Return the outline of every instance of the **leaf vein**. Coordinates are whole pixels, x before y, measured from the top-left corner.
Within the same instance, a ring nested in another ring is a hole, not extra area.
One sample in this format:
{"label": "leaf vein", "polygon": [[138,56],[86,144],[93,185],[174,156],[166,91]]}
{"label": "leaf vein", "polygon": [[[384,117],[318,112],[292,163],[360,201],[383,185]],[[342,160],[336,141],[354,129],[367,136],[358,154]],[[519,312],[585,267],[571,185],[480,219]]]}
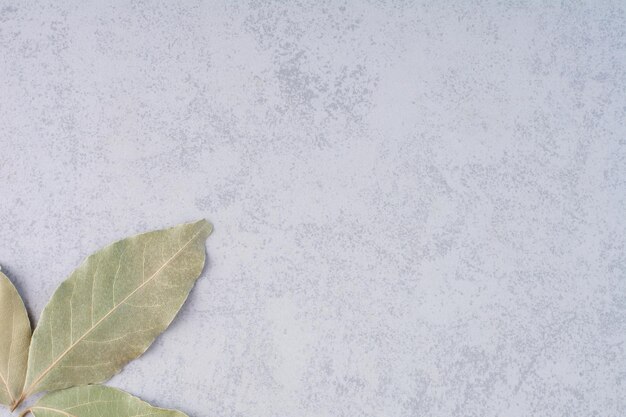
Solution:
{"label": "leaf vein", "polygon": [[[200,235],[207,225],[204,225],[199,228],[183,246],[179,246],[179,249],[166,261],[145,281],[129,294],[94,324],[82,335],[66,349],[45,369],[39,374],[25,391],[25,397],[29,396],[30,394],[50,371],[76,346],[82,341],[96,328],[117,310],[118,307],[123,304],[154,279],[195,240]],[[92,314],[93,312],[93,301],[92,303]]]}

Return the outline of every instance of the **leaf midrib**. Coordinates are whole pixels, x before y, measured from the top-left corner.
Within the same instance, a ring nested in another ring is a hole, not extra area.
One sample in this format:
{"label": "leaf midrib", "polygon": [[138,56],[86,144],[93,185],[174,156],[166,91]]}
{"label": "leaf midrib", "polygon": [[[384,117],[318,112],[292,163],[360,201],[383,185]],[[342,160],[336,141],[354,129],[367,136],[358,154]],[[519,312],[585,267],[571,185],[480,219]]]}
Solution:
{"label": "leaf midrib", "polygon": [[0,379],[2,380],[3,384],[6,388],[6,390],[10,398],[11,402],[14,402],[15,400],[15,399],[12,394],[7,382],[2,374],[2,372],[0,372]]}
{"label": "leaf midrib", "polygon": [[21,398],[26,398],[31,395],[31,393],[39,384],[42,380],[67,354],[96,328],[100,324],[105,320],[131,297],[138,291],[150,282],[192,242],[194,241],[207,225],[205,224],[171,257],[151,276],[116,305],[98,321],[94,324],[80,337],[74,342],[37,377],[24,392]]}
{"label": "leaf midrib", "polygon": [[74,415],[69,413],[68,413],[63,410],[48,407],[40,406],[34,406],[28,409],[31,411],[37,409],[54,412],[61,414],[67,417],[78,417]]}

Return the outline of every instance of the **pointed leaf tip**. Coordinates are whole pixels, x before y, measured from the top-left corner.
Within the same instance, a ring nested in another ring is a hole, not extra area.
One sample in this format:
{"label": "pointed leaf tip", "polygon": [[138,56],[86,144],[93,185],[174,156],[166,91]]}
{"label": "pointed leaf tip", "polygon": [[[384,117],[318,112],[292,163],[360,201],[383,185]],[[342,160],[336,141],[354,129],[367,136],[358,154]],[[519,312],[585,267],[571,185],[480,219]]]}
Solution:
{"label": "pointed leaf tip", "polygon": [[212,233],[214,228],[212,223],[205,219],[200,219],[195,223],[201,227],[206,229],[205,234],[206,232],[206,237],[210,236]]}

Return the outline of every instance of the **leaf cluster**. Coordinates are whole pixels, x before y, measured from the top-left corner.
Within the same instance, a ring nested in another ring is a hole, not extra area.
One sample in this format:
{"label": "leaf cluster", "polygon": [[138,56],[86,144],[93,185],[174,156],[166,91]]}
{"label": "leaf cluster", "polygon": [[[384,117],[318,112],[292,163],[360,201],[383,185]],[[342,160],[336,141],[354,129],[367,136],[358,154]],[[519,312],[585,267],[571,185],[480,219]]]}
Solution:
{"label": "leaf cluster", "polygon": [[205,242],[212,230],[212,225],[204,220],[151,232],[120,240],[89,256],[57,289],[43,311],[37,326],[31,334],[31,327],[23,301],[8,277],[0,271],[0,403],[14,411],[30,396],[42,392],[47,392],[38,402],[22,411],[21,417],[31,414],[37,417],[132,417],[144,416],[165,417],[186,417],[181,412],[154,407],[125,392],[99,384],[121,371],[126,364],[141,355],[170,324],[184,303],[205,264]]}

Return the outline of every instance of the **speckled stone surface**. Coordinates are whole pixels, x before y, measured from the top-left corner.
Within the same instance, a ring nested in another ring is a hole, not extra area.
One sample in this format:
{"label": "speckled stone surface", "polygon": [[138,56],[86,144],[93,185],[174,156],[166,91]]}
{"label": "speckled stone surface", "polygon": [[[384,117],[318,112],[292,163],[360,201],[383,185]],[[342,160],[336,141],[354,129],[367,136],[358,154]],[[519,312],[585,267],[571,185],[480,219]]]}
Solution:
{"label": "speckled stone surface", "polygon": [[216,225],[208,244],[210,263],[175,323],[147,353],[110,382],[159,406],[179,408],[193,417],[522,416],[626,416],[626,5],[623,1],[557,2],[487,1],[433,2],[275,2],[111,1],[0,1],[0,263],[25,297],[34,321],[59,283],[92,251],[127,235],[206,217]]}

